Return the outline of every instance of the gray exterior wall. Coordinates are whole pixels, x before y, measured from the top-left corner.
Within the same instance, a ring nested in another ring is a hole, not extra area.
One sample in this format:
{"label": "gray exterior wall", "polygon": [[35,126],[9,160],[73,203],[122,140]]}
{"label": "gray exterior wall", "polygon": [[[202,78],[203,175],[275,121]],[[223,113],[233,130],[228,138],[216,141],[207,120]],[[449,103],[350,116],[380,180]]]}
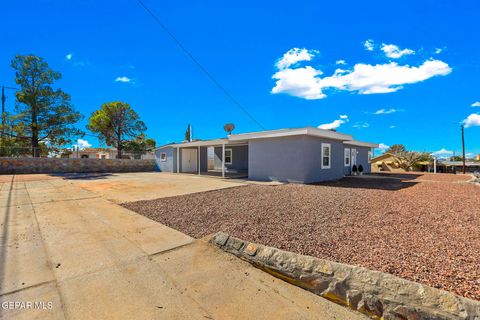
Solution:
{"label": "gray exterior wall", "polygon": [[[157,149],[155,152],[155,170],[162,172],[177,172],[177,149],[173,147],[164,147],[166,148]],[[207,147],[200,147],[200,164],[201,172],[208,172],[208,152]],[[167,157],[167,161],[161,161],[160,154],[162,153],[166,153]],[[181,149],[180,147],[179,157],[179,161],[180,167],[182,162]],[[189,149],[198,149],[197,147],[193,147]],[[187,147],[183,149],[188,149]]]}
{"label": "gray exterior wall", "polygon": [[[355,146],[344,144],[344,148],[349,148],[350,150],[355,149],[356,149],[357,153],[357,157],[356,162],[357,167],[362,164],[364,174],[365,173],[371,173],[371,164],[369,163],[369,159],[368,154],[371,149],[372,148],[366,147]],[[344,171],[345,175],[350,175],[351,173],[351,166],[353,165],[348,166],[344,167]],[[350,151],[350,154],[352,154],[352,151]]]}
{"label": "gray exterior wall", "polygon": [[[248,146],[230,146],[226,145],[224,149],[232,149],[232,164],[225,164],[226,171],[230,170],[241,171],[247,171],[249,162],[248,158],[249,150]],[[214,147],[214,169],[221,169],[222,159],[222,147]]]}
{"label": "gray exterior wall", "polygon": [[[175,172],[177,171],[176,154],[176,148],[170,147],[167,147],[155,150],[155,169],[156,171],[165,172]],[[166,161],[161,161],[160,156],[161,153],[166,153],[167,157]]]}
{"label": "gray exterior wall", "polygon": [[[258,139],[249,141],[249,161],[248,165],[249,179],[256,180],[279,181],[299,183],[309,183],[339,179],[344,176],[344,165],[343,158],[344,152],[342,141],[332,140],[308,136],[294,136],[287,137],[264,139]],[[330,143],[331,147],[331,169],[321,169],[321,143]]]}
{"label": "gray exterior wall", "polygon": [[208,147],[201,147],[200,150],[200,166],[201,172],[208,172]]}

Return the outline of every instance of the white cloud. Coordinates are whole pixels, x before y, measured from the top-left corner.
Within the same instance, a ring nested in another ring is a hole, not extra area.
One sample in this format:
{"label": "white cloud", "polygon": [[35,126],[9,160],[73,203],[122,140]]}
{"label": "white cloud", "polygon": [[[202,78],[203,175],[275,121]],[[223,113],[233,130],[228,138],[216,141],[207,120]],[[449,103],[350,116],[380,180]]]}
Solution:
{"label": "white cloud", "polygon": [[395,62],[374,65],[362,63],[355,64],[352,70],[336,69],[332,76],[321,77],[322,71],[311,66],[289,68],[292,58],[286,62],[279,63],[286,57],[285,56],[276,64],[281,66],[277,72],[271,77],[276,80],[275,87],[270,91],[275,94],[280,93],[286,93],[298,97],[306,99],[321,99],[327,97],[323,90],[332,89],[355,92],[362,94],[385,93],[394,92],[402,89],[404,85],[411,84],[423,81],[435,76],[445,75],[449,74],[452,70],[445,62],[438,60],[428,60],[418,66],[403,65],[399,65]]}
{"label": "white cloud", "polygon": [[415,53],[416,52],[410,49],[406,49],[400,50],[399,47],[393,44],[386,44],[382,43],[381,49],[385,54],[387,57],[397,59],[405,55],[410,55]]}
{"label": "white cloud", "polygon": [[375,46],[374,41],[371,39],[369,39],[365,41],[363,45],[364,45],[364,48],[368,51],[373,51],[373,50]]}
{"label": "white cloud", "polygon": [[298,97],[311,100],[312,99],[321,99],[327,96],[322,92],[323,86],[319,83],[321,79],[317,77],[323,73],[321,71],[309,66],[293,69],[288,68],[279,71],[273,75],[273,78],[277,80],[275,86],[271,92],[275,94],[280,93],[286,93]]}
{"label": "white cloud", "polygon": [[435,50],[435,54],[439,54],[442,53],[443,49],[441,48],[436,48]]}
{"label": "white cloud", "polygon": [[453,151],[443,148],[439,150],[431,153],[431,155],[432,155],[438,158],[447,158],[453,155]]}
{"label": "white cloud", "polygon": [[389,128],[392,129],[397,127],[394,125],[390,125]]}
{"label": "white cloud", "polygon": [[336,65],[346,65],[346,61],[344,60],[337,60],[336,63]]}
{"label": "white cloud", "polygon": [[276,67],[281,70],[289,67],[301,61],[309,61],[319,52],[315,50],[308,50],[304,48],[303,49],[297,48],[293,48],[286,52],[281,59],[279,59],[276,63]]}
{"label": "white cloud", "polygon": [[85,150],[83,149],[88,148],[92,146],[87,140],[79,139],[78,138],[76,146],[75,144],[74,147],[78,147],[81,150]]}
{"label": "white cloud", "polygon": [[480,113],[472,113],[474,114],[470,114],[466,119],[465,118],[462,122],[466,128],[474,126],[480,126]]}
{"label": "white cloud", "polygon": [[396,109],[394,108],[386,109],[383,108],[378,110],[373,113],[375,115],[390,114],[398,112],[403,111],[403,109]]}
{"label": "white cloud", "polygon": [[336,129],[342,125],[343,124],[349,121],[348,116],[346,115],[340,115],[339,118],[329,123],[322,124],[317,127],[320,129],[329,130]]}
{"label": "white cloud", "polygon": [[479,101],[472,103],[471,106],[474,107],[480,107],[480,101]]}
{"label": "white cloud", "polygon": [[65,57],[66,60],[72,60],[73,56],[73,53],[68,53]]}
{"label": "white cloud", "polygon": [[366,122],[357,122],[351,126],[358,129],[362,129],[370,127],[370,124]]}
{"label": "white cloud", "polygon": [[132,81],[133,80],[125,76],[120,76],[122,77],[118,77],[113,81],[117,82],[128,83]]}
{"label": "white cloud", "polygon": [[384,152],[390,148],[391,147],[383,143],[380,143],[378,149],[379,149],[383,152]]}

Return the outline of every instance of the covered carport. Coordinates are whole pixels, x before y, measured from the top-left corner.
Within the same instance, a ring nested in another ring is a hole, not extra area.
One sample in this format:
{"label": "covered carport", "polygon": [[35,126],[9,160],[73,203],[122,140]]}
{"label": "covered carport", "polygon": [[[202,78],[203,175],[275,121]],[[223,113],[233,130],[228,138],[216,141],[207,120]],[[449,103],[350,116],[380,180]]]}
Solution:
{"label": "covered carport", "polygon": [[[176,151],[172,152],[175,163],[172,172],[181,173],[195,173],[199,175],[208,175],[226,177],[243,177],[248,176],[248,145],[247,141],[237,141],[233,142],[226,139],[216,139],[214,140],[201,140],[169,145]],[[209,169],[209,156],[213,156],[214,167]],[[209,149],[213,151],[213,155],[209,155]]]}

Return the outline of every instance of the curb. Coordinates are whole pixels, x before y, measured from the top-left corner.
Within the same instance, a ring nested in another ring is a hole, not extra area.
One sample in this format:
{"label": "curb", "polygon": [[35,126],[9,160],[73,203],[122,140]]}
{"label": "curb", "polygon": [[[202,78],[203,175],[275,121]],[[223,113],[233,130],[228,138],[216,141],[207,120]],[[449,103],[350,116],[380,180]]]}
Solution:
{"label": "curb", "polygon": [[336,303],[358,311],[369,316],[374,319],[397,320],[449,319],[480,320],[480,301],[471,300],[445,291],[433,288],[388,274],[377,271],[372,271],[362,267],[333,262],[326,260],[293,253],[245,241],[231,236],[220,231],[212,237],[209,242],[227,252],[231,253],[278,278],[305,289]]}

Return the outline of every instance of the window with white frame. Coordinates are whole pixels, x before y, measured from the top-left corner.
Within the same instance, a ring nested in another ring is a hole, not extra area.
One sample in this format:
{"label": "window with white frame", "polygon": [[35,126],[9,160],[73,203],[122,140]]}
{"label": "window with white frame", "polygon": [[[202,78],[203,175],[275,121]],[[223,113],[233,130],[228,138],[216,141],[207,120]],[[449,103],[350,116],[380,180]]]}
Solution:
{"label": "window with white frame", "polygon": [[160,155],[160,159],[162,162],[166,162],[167,161],[167,157],[166,153],[161,153]]}
{"label": "window with white frame", "polygon": [[351,161],[350,157],[351,159],[351,153],[349,148],[345,148],[344,151],[344,166],[350,166]]}
{"label": "window with white frame", "polygon": [[232,164],[233,157],[232,156],[233,152],[232,154],[232,149],[225,149],[225,164]]}
{"label": "window with white frame", "polygon": [[327,143],[322,143],[321,146],[321,156],[322,160],[321,167],[323,169],[330,169],[331,167],[331,145]]}

